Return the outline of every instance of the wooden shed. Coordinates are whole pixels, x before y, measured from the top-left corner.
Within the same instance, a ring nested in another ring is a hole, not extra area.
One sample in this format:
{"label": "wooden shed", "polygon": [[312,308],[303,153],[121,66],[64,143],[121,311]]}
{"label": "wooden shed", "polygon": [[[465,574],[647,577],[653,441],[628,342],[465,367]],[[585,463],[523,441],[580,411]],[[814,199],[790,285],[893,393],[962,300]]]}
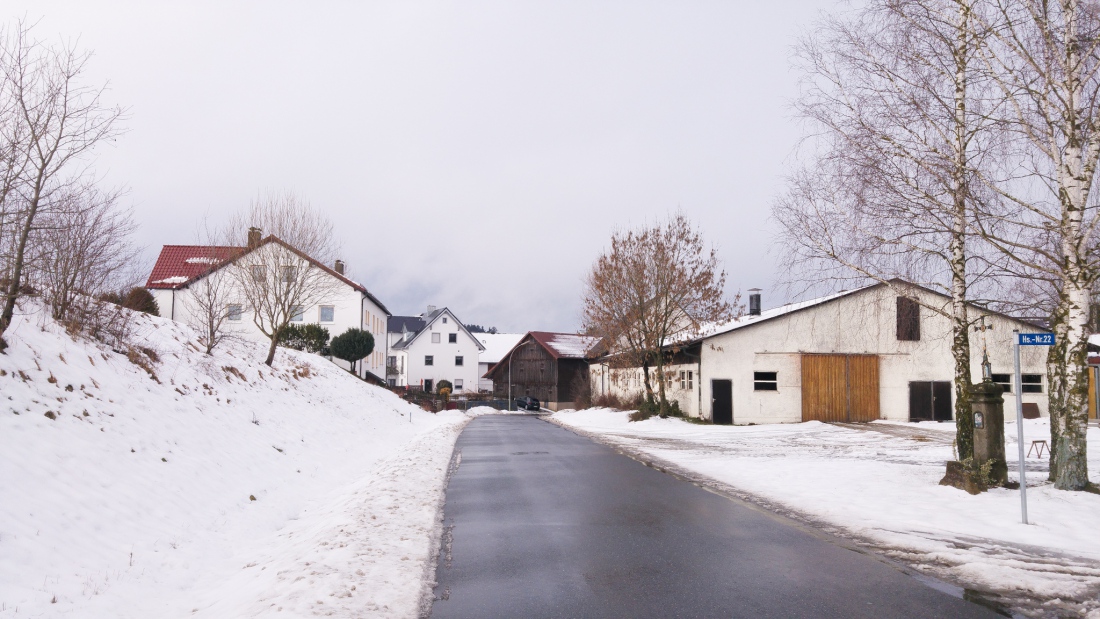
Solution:
{"label": "wooden shed", "polygon": [[493,380],[493,396],[504,399],[531,396],[539,399],[543,406],[555,411],[573,407],[576,396],[581,389],[588,389],[588,355],[598,342],[598,338],[573,334],[532,331],[524,335],[515,346],[504,355],[484,377]]}

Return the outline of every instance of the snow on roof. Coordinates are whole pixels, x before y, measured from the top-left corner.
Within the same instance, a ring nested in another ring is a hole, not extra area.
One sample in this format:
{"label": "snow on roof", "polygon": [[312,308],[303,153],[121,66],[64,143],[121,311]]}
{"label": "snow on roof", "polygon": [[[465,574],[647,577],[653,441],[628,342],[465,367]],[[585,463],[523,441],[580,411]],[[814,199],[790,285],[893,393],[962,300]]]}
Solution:
{"label": "snow on roof", "polygon": [[181,287],[192,279],[209,271],[211,266],[219,264],[240,252],[244,248],[227,246],[202,246],[164,245],[146,283],[146,288],[172,289]]}
{"label": "snow on roof", "polygon": [[590,350],[600,342],[600,338],[593,336],[588,336],[566,333],[537,332],[531,331],[532,337],[545,347],[556,358],[586,358]]}
{"label": "snow on roof", "polygon": [[864,290],[874,285],[847,290],[800,302],[788,303],[781,306],[761,311],[761,315],[743,315],[723,324],[713,325],[704,325],[697,336],[684,339],[687,341],[704,338],[736,330],[757,323],[817,305]]}
{"label": "snow on roof", "polygon": [[497,363],[514,347],[525,334],[495,333],[497,334],[481,333],[473,333],[474,337],[485,347],[485,351],[481,352],[479,356],[479,362],[484,363]]}

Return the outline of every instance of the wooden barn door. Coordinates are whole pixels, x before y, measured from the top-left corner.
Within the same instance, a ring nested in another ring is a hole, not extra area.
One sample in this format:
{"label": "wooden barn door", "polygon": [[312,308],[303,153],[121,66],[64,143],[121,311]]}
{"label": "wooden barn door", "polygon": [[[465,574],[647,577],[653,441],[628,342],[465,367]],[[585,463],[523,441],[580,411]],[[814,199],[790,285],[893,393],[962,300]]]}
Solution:
{"label": "wooden barn door", "polygon": [[879,418],[879,396],[878,357],[874,355],[814,355],[802,355],[802,421],[818,420],[826,422],[869,421]]}

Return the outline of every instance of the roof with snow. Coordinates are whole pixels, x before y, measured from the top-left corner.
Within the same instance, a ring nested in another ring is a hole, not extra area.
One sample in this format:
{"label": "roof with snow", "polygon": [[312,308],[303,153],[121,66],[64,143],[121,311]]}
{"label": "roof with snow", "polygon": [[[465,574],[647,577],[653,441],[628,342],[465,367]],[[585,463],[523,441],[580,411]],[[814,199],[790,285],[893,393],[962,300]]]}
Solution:
{"label": "roof with snow", "polygon": [[165,245],[148,279],[145,287],[151,289],[181,289],[223,267],[251,251],[270,243],[277,243],[313,265],[365,295],[389,316],[389,311],[381,302],[361,284],[341,274],[273,235],[269,235],[252,248],[229,246],[197,246]]}
{"label": "roof with snow", "polygon": [[209,271],[214,267],[226,261],[244,249],[243,247],[223,246],[164,245],[145,286],[150,289],[180,289],[191,280]]}
{"label": "roof with snow", "polygon": [[494,334],[486,333],[475,333],[473,336],[485,346],[485,351],[479,355],[479,362],[484,363],[497,363],[523,338],[525,334],[512,334],[498,333]]}
{"label": "roof with snow", "polygon": [[593,348],[600,342],[600,338],[593,336],[587,336],[568,333],[538,332],[534,330],[528,334],[543,346],[555,359],[566,358],[584,359]]}

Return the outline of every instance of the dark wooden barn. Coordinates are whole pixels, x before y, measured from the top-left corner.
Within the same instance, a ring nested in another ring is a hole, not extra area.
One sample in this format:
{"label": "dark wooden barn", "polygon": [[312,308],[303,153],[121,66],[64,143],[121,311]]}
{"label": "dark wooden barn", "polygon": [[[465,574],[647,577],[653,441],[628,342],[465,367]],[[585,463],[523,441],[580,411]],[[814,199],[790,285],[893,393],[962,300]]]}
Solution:
{"label": "dark wooden barn", "polygon": [[525,335],[485,376],[493,381],[495,397],[503,399],[530,396],[539,399],[543,406],[552,410],[572,408],[579,390],[588,388],[588,355],[598,342],[598,338],[565,333],[533,332]]}

